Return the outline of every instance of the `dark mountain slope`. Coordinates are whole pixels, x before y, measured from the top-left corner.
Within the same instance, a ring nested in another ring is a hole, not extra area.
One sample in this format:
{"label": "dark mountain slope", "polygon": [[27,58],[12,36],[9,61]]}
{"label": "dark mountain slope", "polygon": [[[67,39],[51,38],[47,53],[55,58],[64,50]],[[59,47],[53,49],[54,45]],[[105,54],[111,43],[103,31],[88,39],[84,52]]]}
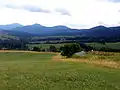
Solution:
{"label": "dark mountain slope", "polygon": [[120,27],[112,27],[110,28],[102,26],[97,26],[99,27],[95,27],[87,30],[87,32],[86,36],[93,37],[111,37],[120,36]]}
{"label": "dark mountain slope", "polygon": [[77,32],[81,32],[77,30],[71,30],[70,28],[63,26],[61,26],[47,27],[37,24],[33,24],[35,25],[24,26],[24,27],[12,29],[12,31],[18,31],[30,33],[42,36],[48,36],[61,35],[73,35],[74,33],[74,36]]}
{"label": "dark mountain slope", "polygon": [[99,26],[88,29],[71,29],[65,26],[61,26],[47,27],[43,26],[39,24],[35,24],[31,25],[25,26],[14,28],[8,31],[7,29],[6,32],[10,35],[18,36],[22,37],[37,36],[74,36],[89,37],[117,37],[115,36],[119,37],[120,35],[120,27],[109,27]]}

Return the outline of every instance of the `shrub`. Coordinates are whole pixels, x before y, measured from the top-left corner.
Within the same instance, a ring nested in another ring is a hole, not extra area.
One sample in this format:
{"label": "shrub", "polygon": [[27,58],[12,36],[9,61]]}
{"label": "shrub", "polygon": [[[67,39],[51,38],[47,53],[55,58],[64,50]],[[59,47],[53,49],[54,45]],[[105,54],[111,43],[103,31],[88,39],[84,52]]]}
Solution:
{"label": "shrub", "polygon": [[58,49],[54,46],[52,44],[49,48],[50,52],[56,52],[57,50]]}
{"label": "shrub", "polygon": [[73,54],[82,50],[79,44],[68,44],[64,45],[64,46],[60,48],[61,52],[61,55],[64,56],[71,57]]}
{"label": "shrub", "polygon": [[32,51],[40,51],[40,48],[38,47],[33,47]]}

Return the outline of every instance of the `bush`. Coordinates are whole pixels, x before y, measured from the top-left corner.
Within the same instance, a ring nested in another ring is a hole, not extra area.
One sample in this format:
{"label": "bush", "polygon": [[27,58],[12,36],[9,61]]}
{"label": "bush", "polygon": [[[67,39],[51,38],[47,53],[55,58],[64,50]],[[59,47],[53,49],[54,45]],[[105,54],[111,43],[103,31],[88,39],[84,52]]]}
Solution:
{"label": "bush", "polygon": [[40,51],[40,48],[38,47],[33,47],[32,51]]}
{"label": "bush", "polygon": [[54,46],[52,44],[49,48],[50,52],[56,52],[57,50],[58,49]]}
{"label": "bush", "polygon": [[68,44],[64,45],[64,46],[60,48],[61,52],[61,55],[64,56],[71,57],[73,54],[82,50],[79,44]]}

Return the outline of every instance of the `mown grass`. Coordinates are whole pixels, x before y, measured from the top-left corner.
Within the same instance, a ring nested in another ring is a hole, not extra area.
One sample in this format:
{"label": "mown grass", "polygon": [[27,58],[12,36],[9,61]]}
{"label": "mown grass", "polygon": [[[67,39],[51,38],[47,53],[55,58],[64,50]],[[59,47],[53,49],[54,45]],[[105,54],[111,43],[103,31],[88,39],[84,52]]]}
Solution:
{"label": "mown grass", "polygon": [[7,53],[0,53],[0,90],[120,90],[120,78],[119,80],[120,74],[120,69],[113,69],[102,67],[92,65],[83,63],[74,62],[70,62],[52,61],[51,58],[56,54],[50,54],[28,53],[16,53],[14,52],[10,53],[5,52]]}

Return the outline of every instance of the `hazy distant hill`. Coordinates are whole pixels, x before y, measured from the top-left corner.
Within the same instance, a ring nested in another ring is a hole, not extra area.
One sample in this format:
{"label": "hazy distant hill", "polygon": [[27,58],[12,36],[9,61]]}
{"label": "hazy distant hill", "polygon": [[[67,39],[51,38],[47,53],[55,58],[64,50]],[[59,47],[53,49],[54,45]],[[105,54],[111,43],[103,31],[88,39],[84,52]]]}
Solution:
{"label": "hazy distant hill", "polygon": [[[23,26],[19,24],[12,24],[4,26],[4,28],[6,27],[7,29],[0,29],[0,34],[7,33],[5,34],[10,35],[18,37],[23,37],[38,36],[74,36],[89,37],[113,37],[120,36],[120,27],[112,27],[98,26],[88,29],[71,29],[65,26],[59,26],[49,27],[43,26],[39,24],[35,24],[31,25]],[[2,27],[1,24],[0,27]]]}
{"label": "hazy distant hill", "polygon": [[0,28],[3,29],[8,30],[19,27],[23,27],[23,25],[17,23],[13,23],[13,24],[4,25],[0,25]]}
{"label": "hazy distant hill", "polygon": [[94,37],[113,37],[120,36],[120,27],[110,27],[100,26],[96,26],[98,27],[94,27],[90,29],[86,30],[86,32],[85,36]]}
{"label": "hazy distant hill", "polygon": [[0,39],[4,40],[2,39],[6,40],[11,39],[16,39],[29,37],[36,36],[36,35],[25,32],[15,31],[8,30],[0,29]]}
{"label": "hazy distant hill", "polygon": [[111,27],[107,28],[109,27],[100,26],[94,27],[90,29],[79,29],[81,30],[75,29],[71,29],[65,26],[61,26],[47,27],[37,24],[32,24],[34,25],[25,26],[13,29],[11,30],[16,31],[18,31],[25,32],[38,35],[43,36],[63,36],[61,35],[66,36],[78,36],[93,37],[105,37],[116,36],[120,36],[120,27]]}
{"label": "hazy distant hill", "polygon": [[109,27],[100,26],[90,29],[92,31],[88,33],[90,34],[88,35],[92,35],[90,36],[94,35],[96,37],[113,37],[120,36],[120,27]]}
{"label": "hazy distant hill", "polygon": [[26,26],[22,27],[19,27],[11,30],[16,31],[20,31],[34,34],[41,35],[50,35],[60,33],[64,33],[62,32],[66,33],[69,29],[70,31],[70,28],[63,26],[58,26],[50,27],[46,27],[38,24],[35,24]]}
{"label": "hazy distant hill", "polygon": [[80,35],[81,31],[81,30],[74,29],[76,30],[74,30],[69,28],[65,26],[58,26],[48,27],[37,24],[32,24],[34,25],[30,25],[22,27],[11,29],[14,31],[20,31],[29,33],[34,34],[41,36],[63,36],[61,35],[66,36],[66,35],[71,36]]}

